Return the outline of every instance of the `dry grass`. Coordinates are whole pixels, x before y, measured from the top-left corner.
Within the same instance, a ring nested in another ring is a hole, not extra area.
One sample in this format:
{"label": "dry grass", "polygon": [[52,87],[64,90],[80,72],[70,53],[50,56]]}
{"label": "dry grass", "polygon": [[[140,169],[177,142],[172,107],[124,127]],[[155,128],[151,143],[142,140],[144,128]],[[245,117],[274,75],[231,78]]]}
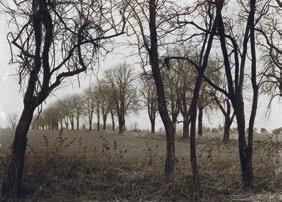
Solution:
{"label": "dry grass", "polygon": [[[108,132],[101,133],[84,131],[65,131],[60,133],[56,131],[34,131],[30,136],[25,167],[26,171],[24,181],[26,192],[25,201],[89,201],[93,200],[104,201],[195,201],[196,199],[192,192],[191,184],[192,184],[188,145],[187,141],[178,140],[176,144],[177,162],[174,176],[167,180],[163,175],[165,141],[163,137],[154,138],[142,137],[133,137],[129,134],[121,136]],[[240,169],[237,147],[237,141],[231,141],[229,145],[223,145],[218,138],[203,138],[197,140],[198,156],[200,169],[202,192],[198,201],[231,201],[240,198],[247,198],[251,196],[241,191]],[[282,189],[282,174],[276,172],[281,164],[278,151],[281,150],[281,144],[270,141],[265,142],[255,142],[254,154],[255,190],[251,195],[265,192],[277,192]],[[1,159],[0,175],[3,180],[5,168],[7,164],[7,156],[3,155]],[[1,136],[2,152],[7,151],[10,137]]]}

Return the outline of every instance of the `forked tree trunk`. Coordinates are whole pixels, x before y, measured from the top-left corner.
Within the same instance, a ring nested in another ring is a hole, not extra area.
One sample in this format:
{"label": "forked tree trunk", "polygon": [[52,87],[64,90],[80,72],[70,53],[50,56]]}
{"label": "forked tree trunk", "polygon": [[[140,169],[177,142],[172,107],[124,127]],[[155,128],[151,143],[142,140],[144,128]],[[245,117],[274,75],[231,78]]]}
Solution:
{"label": "forked tree trunk", "polygon": [[198,134],[201,138],[203,135],[203,109],[204,108],[200,107],[197,109],[199,110],[198,119]]}
{"label": "forked tree trunk", "polygon": [[[242,175],[243,189],[246,190],[252,190],[253,188],[253,177],[252,160],[252,156],[249,148],[246,143],[243,139],[242,137],[245,136],[245,130],[243,130],[239,129],[239,152],[241,168]],[[238,128],[240,128],[239,124],[238,123]]]}
{"label": "forked tree trunk", "polygon": [[253,188],[253,178],[252,157],[252,149],[249,144],[248,146],[246,140],[245,121],[244,108],[243,99],[241,96],[241,98],[238,105],[234,107],[235,112],[236,114],[236,118],[238,126],[239,144],[239,153],[241,168],[242,177],[243,189],[246,190],[252,190]]}
{"label": "forked tree trunk", "polygon": [[3,188],[3,195],[8,198],[13,198],[18,197],[22,194],[21,189],[22,191],[22,183],[24,164],[25,155],[27,142],[27,134],[32,120],[34,109],[35,108],[27,107],[25,106],[16,129],[15,134],[10,163],[8,170],[8,176]]}

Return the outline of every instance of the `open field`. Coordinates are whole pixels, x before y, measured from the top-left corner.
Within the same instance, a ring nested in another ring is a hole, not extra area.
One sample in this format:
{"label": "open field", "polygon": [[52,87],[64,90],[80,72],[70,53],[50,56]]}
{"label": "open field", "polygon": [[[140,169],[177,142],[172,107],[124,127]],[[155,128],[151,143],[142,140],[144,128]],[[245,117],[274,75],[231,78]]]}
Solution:
{"label": "open field", "polygon": [[[111,131],[103,132],[82,131],[32,131],[29,136],[26,164],[26,174],[24,178],[26,189],[26,201],[143,201],[194,201],[195,197],[191,191],[191,172],[189,156],[189,147],[188,140],[177,139],[176,144],[177,165],[174,176],[170,179],[166,179],[163,175],[163,169],[165,154],[165,138],[159,135],[153,136],[142,132],[142,137],[136,137],[139,132],[129,132],[124,135],[119,135]],[[221,144],[221,137],[205,137],[197,139],[198,159],[201,178],[202,191],[199,201],[282,201],[281,191],[282,187],[282,159],[281,155],[282,144],[267,138],[258,138],[254,143],[254,156],[253,160],[255,179],[255,188],[254,193],[245,193],[241,192],[240,169],[237,145],[237,141],[233,140],[227,145]],[[6,130],[1,132],[0,141],[2,145],[0,149],[1,159],[1,178],[3,179],[7,157],[4,153],[9,153],[9,148],[12,138],[12,131]]]}

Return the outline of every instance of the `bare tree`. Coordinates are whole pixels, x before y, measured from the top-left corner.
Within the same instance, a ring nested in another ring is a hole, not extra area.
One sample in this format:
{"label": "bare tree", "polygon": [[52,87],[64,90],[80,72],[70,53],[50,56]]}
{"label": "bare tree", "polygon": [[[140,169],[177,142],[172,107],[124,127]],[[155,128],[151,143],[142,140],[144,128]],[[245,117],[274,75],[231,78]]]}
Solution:
{"label": "bare tree", "polygon": [[111,89],[109,85],[110,84],[107,84],[105,80],[99,80],[98,83],[98,95],[95,96],[98,96],[100,99],[100,104],[101,112],[103,123],[103,130],[106,130],[107,122],[107,118],[110,111],[111,106],[112,102],[112,98],[109,96],[111,93]]}
{"label": "bare tree", "polygon": [[172,69],[172,70],[168,72],[164,72],[163,75],[164,84],[165,88],[166,100],[171,118],[172,123],[173,125],[174,133],[176,133],[176,129],[177,119],[180,113],[180,107],[181,109],[180,100],[180,95],[181,91],[180,86],[180,80],[181,74],[180,76],[181,71],[178,71],[179,67],[178,62],[173,65],[174,67],[171,67],[172,65],[170,66]]}
{"label": "bare tree", "polygon": [[[26,89],[24,97],[24,108],[19,120],[15,133],[11,158],[6,181],[3,190],[5,196],[9,198],[17,196],[20,197],[24,163],[24,158],[26,149],[27,141],[26,137],[32,120],[34,111],[65,78],[73,76],[85,71],[93,62],[95,54],[102,40],[117,36],[123,33],[124,23],[124,17],[112,19],[111,9],[108,4],[104,2],[88,1],[59,2],[43,0],[34,0],[30,1],[12,1],[13,5],[7,4],[1,4],[6,7],[7,12],[11,17],[11,22],[15,25],[15,31],[9,33],[8,38],[11,44],[11,49],[13,54],[12,61],[20,64],[18,69],[20,82],[22,85],[26,81]],[[90,8],[85,11],[85,7]],[[56,52],[59,48],[60,53]]]}
{"label": "bare tree", "polygon": [[143,98],[145,107],[146,107],[149,118],[151,125],[151,133],[155,134],[155,124],[157,112],[158,111],[157,106],[157,95],[155,86],[153,82],[152,78],[145,78],[141,80],[141,95]]}
{"label": "bare tree", "polygon": [[111,90],[110,90],[113,101],[114,102],[115,110],[117,114],[119,125],[119,133],[121,133],[126,130],[125,129],[125,116],[131,111],[135,111],[138,109],[138,105],[137,92],[136,88],[134,85],[136,79],[135,76],[129,66],[125,64],[121,64],[115,68],[109,70],[105,72],[105,79],[107,82]]}
{"label": "bare tree", "polygon": [[[260,1],[260,4],[255,0],[250,0],[247,5],[242,1],[239,2],[238,7],[242,9],[240,15],[238,15],[240,27],[243,21],[245,24],[245,28],[243,36],[239,33],[236,32],[236,23],[234,23],[234,17],[222,16],[223,8],[227,8],[231,5],[224,1],[215,1],[215,5],[217,10],[217,32],[215,33],[219,38],[220,48],[221,48],[224,67],[225,77],[227,85],[227,90],[224,89],[212,82],[204,74],[203,76],[210,85],[222,93],[230,99],[236,117],[238,128],[239,153],[241,166],[243,189],[248,190],[253,189],[253,171],[252,164],[253,146],[254,124],[256,115],[258,100],[258,93],[259,87],[257,79],[257,70],[258,72],[256,47],[257,45],[256,38],[257,30],[256,28],[273,7],[270,5],[270,1]],[[249,121],[247,122],[245,118],[246,114],[244,103],[243,88],[246,83],[245,75],[248,74],[250,79],[252,95],[251,106],[251,111]],[[246,74],[246,68],[249,63],[250,67],[250,71]],[[211,35],[211,32],[201,28],[200,29]],[[248,123],[248,130],[246,135],[246,123]],[[192,21],[186,23],[196,25]],[[248,55],[248,48],[250,51],[250,55]]]}
{"label": "bare tree", "polygon": [[[170,10],[166,8],[173,8],[172,4],[167,1],[163,1],[151,0],[146,1],[131,1],[129,4],[131,15],[129,22],[131,29],[130,35],[134,35],[136,38],[137,44],[136,42],[137,49],[142,61],[142,66],[145,66],[147,58],[148,58],[152,74],[155,84],[157,93],[158,101],[158,110],[166,131],[166,139],[167,143],[166,147],[167,155],[166,153],[165,174],[166,176],[170,176],[173,172],[175,163],[175,136],[174,129],[171,118],[170,118],[166,101],[165,89],[161,72],[161,65],[159,54],[160,49],[161,39],[164,39],[166,34],[162,35],[161,32],[168,29],[169,25],[167,22],[168,20],[163,13],[166,13],[167,16]],[[145,50],[145,57],[143,51],[143,50]]]}
{"label": "bare tree", "polygon": [[79,130],[80,126],[80,120],[81,116],[83,113],[83,100],[81,95],[79,94],[75,95],[73,95],[72,98],[72,106],[75,114],[76,124],[76,129]]}
{"label": "bare tree", "polygon": [[83,100],[84,106],[84,113],[86,116],[88,120],[88,127],[91,132],[92,129],[93,119],[95,108],[95,97],[94,90],[92,86],[90,86],[85,90],[84,95],[84,102]]}

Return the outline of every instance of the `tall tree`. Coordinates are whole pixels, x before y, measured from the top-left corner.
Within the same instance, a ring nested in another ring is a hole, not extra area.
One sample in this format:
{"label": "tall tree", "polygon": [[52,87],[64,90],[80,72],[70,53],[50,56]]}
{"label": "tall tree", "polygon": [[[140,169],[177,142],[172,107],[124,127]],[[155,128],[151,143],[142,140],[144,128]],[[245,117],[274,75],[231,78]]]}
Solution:
{"label": "tall tree", "polygon": [[[196,27],[196,31],[200,31],[200,33],[192,33],[185,41],[198,38],[201,42],[200,45],[196,42],[194,45],[195,51],[190,51],[194,54],[185,55],[180,57],[179,55],[174,56],[170,56],[165,59],[166,64],[169,65],[171,60],[184,60],[191,64],[197,71],[196,77],[193,90],[190,107],[185,112],[186,116],[190,117],[191,126],[190,127],[190,157],[194,183],[193,184],[194,192],[199,195],[200,189],[200,183],[198,166],[197,162],[196,145],[196,131],[197,109],[198,100],[200,93],[203,78],[205,78],[205,73],[209,63],[209,57],[211,52],[214,39],[217,30],[219,18],[220,12],[221,14],[222,7],[216,7],[213,2],[205,1],[202,5],[203,11],[207,13],[201,16],[202,10],[198,9],[196,13],[188,13],[192,19],[191,21],[186,19],[187,15],[186,14],[182,20],[183,15],[178,15],[177,22],[175,22],[181,26],[192,25],[195,30]],[[200,19],[204,22],[204,28],[197,25],[193,20],[193,15],[200,16],[204,19]],[[197,48],[200,47],[199,53],[197,55]],[[198,7],[199,5],[195,6]]]}
{"label": "tall tree", "polygon": [[[11,20],[15,26],[14,30],[7,35],[10,42],[13,55],[12,60],[19,64],[19,77],[20,83],[24,84],[23,80],[27,79],[24,98],[24,108],[20,117],[19,122],[16,128],[11,158],[8,170],[7,178],[3,187],[4,195],[9,198],[20,196],[24,165],[24,158],[26,149],[27,141],[26,137],[33,117],[34,111],[64,79],[79,74],[87,69],[87,64],[93,63],[94,58],[97,49],[100,45],[102,40],[117,36],[123,33],[124,23],[124,17],[113,19],[107,3],[90,1],[57,2],[44,0],[34,0],[30,1],[14,1],[5,6],[7,13],[11,15]],[[120,29],[116,24],[121,25]],[[85,7],[88,8],[86,13]],[[59,54],[57,50],[61,51]]]}
{"label": "tall tree", "polygon": [[[166,1],[149,0],[147,1],[131,1],[129,4],[131,15],[129,22],[131,28],[131,32],[136,38],[137,44],[135,44],[137,47],[142,60],[144,62],[148,56],[150,66],[156,89],[158,100],[158,110],[166,131],[166,150],[165,175],[170,177],[173,172],[175,163],[175,136],[174,129],[171,118],[170,118],[166,101],[166,97],[164,85],[162,76],[161,71],[160,58],[159,54],[161,41],[160,35],[161,30],[166,30],[170,23],[166,23],[168,20],[164,18],[163,13],[168,14],[172,5]],[[146,51],[146,56],[142,55],[143,49]],[[161,39],[165,38],[164,34]],[[165,27],[165,29],[161,29]]]}
{"label": "tall tree", "polygon": [[95,108],[95,98],[94,90],[92,86],[90,86],[85,90],[84,95],[84,102],[83,100],[84,106],[84,113],[86,116],[88,120],[88,128],[91,132],[92,129],[93,119]]}
{"label": "tall tree", "polygon": [[111,92],[111,88],[110,87],[106,82],[105,80],[99,80],[98,83],[98,95],[95,96],[98,96],[100,99],[100,104],[101,112],[103,123],[103,130],[106,130],[107,122],[107,118],[110,111],[111,106],[112,102],[112,98],[109,96]]}
{"label": "tall tree", "polygon": [[155,134],[155,124],[157,112],[158,111],[157,106],[157,95],[155,86],[153,82],[152,78],[143,78],[141,82],[141,94],[144,100],[145,107],[146,107],[149,118],[151,125],[151,133]]}
{"label": "tall tree", "polygon": [[180,113],[180,107],[181,109],[180,100],[180,95],[181,91],[180,86],[180,77],[181,77],[180,73],[182,72],[178,71],[179,67],[178,62],[176,62],[173,66],[177,66],[178,67],[174,67],[168,72],[164,72],[163,75],[164,85],[165,87],[166,101],[168,105],[169,111],[171,118],[172,123],[173,125],[174,133],[176,133],[176,129],[177,119]]}
{"label": "tall tree", "polygon": [[136,111],[138,107],[137,91],[135,86],[134,84],[136,80],[136,78],[133,72],[128,65],[124,64],[122,64],[118,66],[105,72],[105,79],[110,87],[111,89],[111,94],[116,112],[117,114],[119,126],[119,133],[121,133],[125,131],[125,116],[131,111]]}

